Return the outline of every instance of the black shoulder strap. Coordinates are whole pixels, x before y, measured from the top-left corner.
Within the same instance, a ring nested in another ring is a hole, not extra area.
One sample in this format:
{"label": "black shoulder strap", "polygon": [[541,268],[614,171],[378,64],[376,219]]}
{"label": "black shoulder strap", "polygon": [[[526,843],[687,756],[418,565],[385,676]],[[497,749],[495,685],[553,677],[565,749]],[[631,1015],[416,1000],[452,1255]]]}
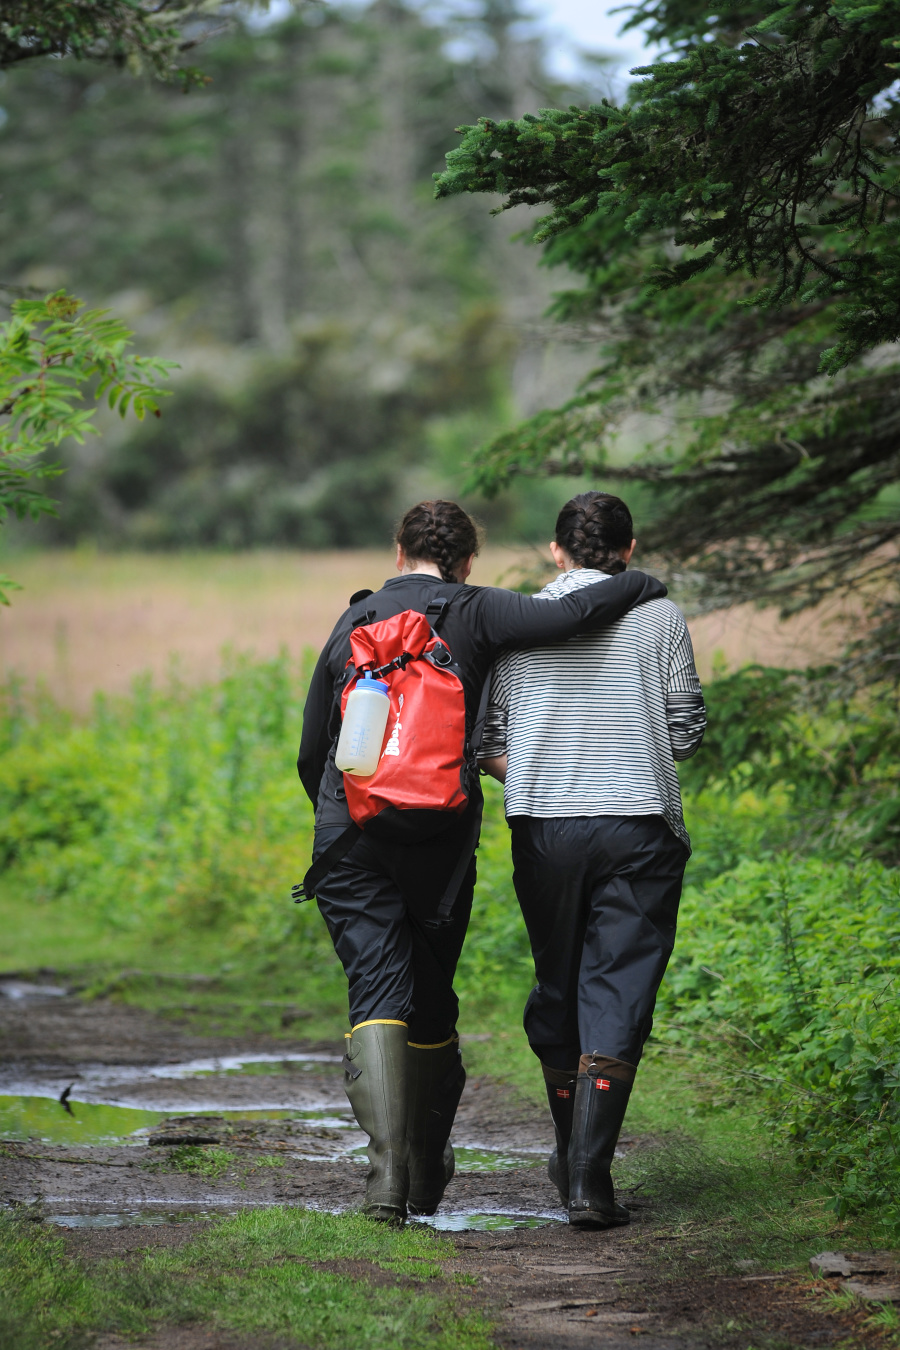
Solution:
{"label": "black shoulder strap", "polygon": [[360,606],[355,611],[351,611],[351,630],[357,627],[367,625],[373,623],[377,617],[375,609]]}
{"label": "black shoulder strap", "polygon": [[425,928],[434,929],[446,926],[451,922],[452,910],[464,879],[478,845],[483,813],[483,800],[479,800],[473,811],[469,829],[460,851],[456,865],[443,894],[434,919],[425,921]]}
{"label": "black shoulder strap", "polygon": [[375,593],[369,588],[364,588],[355,592],[349,599],[348,606],[352,608],[353,606],[358,604],[363,600]]}
{"label": "black shoulder strap", "polygon": [[435,632],[439,632],[453,599],[457,596],[462,588],[463,584],[457,584],[455,589],[449,597],[445,595],[439,595],[429,602],[425,610],[425,614]]}
{"label": "black shoulder strap", "polygon": [[479,702],[479,706],[470,741],[470,753],[476,759],[484,738],[484,732],[492,680],[492,670],[489,670],[485,680]]}
{"label": "black shoulder strap", "polygon": [[307,872],[302,882],[292,886],[292,897],[295,903],[301,903],[315,898],[317,888],[320,883],[351,849],[362,834],[362,830],[354,822],[333,841],[314,862]]}

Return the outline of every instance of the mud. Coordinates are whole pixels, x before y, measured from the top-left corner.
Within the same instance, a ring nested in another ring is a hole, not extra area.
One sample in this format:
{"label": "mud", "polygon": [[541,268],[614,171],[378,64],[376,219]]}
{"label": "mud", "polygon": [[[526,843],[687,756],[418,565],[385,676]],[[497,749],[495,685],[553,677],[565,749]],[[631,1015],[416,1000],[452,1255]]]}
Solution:
{"label": "mud", "polygon": [[[50,972],[40,987],[4,993],[0,1004],[0,1203],[58,1227],[70,1251],[89,1260],[185,1243],[220,1215],[248,1206],[297,1205],[334,1211],[357,1206],[365,1193],[361,1139],[347,1108],[335,1046],[252,1037],[207,1037],[112,1001],[85,1002],[71,994],[54,992]],[[836,1313],[811,1294],[809,1280],[769,1275],[671,1277],[655,1254],[667,1235],[657,1234],[651,1205],[624,1192],[633,1220],[628,1228],[602,1233],[570,1231],[543,1165],[553,1140],[547,1114],[485,1078],[467,1084],[453,1136],[460,1164],[436,1220],[456,1248],[446,1272],[477,1280],[463,1297],[497,1321],[496,1344],[509,1350],[547,1350],[590,1343],[614,1350],[640,1339],[645,1350],[774,1344],[809,1348],[847,1340],[872,1341],[853,1312]],[[192,1326],[159,1329],[139,1343],[101,1336],[95,1350],[280,1350],[286,1342]],[[184,1145],[201,1139],[217,1146],[211,1175],[184,1171]],[[377,1281],[384,1273],[356,1262],[348,1274]],[[641,1148],[646,1141],[627,1137],[624,1148]]]}

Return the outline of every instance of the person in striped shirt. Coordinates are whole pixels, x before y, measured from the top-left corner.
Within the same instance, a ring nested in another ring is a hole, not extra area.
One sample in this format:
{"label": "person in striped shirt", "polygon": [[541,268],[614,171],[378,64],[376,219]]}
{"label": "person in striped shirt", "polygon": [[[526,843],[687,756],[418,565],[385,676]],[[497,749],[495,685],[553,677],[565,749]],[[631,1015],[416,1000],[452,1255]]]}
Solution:
{"label": "person in striped shirt", "polygon": [[[505,653],[494,665],[480,760],[483,769],[505,783],[505,810],[511,829],[515,888],[530,938],[537,980],[525,1007],[524,1023],[530,1046],[541,1062],[558,1142],[549,1169],[574,1227],[604,1228],[629,1222],[628,1210],[615,1201],[610,1167],[644,1044],[650,1032],[655,998],[673,948],[684,870],[690,851],[675,764],[695,754],[705,731],[706,713],[685,618],[671,600],[657,599],[638,607],[604,630],[552,645]],[[622,499],[594,490],[575,497],[560,510],[551,551],[561,574],[540,593],[552,599],[624,571],[635,547],[631,514]]]}

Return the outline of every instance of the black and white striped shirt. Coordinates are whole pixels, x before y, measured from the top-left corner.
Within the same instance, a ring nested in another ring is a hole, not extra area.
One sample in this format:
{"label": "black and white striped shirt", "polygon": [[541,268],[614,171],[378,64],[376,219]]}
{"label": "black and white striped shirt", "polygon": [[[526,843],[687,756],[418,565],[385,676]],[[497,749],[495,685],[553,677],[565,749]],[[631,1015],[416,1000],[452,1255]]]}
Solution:
{"label": "black and white striped shirt", "polygon": [[[706,725],[706,713],[685,618],[667,598],[643,603],[605,629],[550,646],[507,652],[495,664],[481,757],[508,754],[505,794],[505,814],[541,817],[661,815],[689,849],[674,761],[688,759],[700,745]],[[540,593],[553,598],[603,579],[606,574],[592,569],[576,569],[559,576]]]}

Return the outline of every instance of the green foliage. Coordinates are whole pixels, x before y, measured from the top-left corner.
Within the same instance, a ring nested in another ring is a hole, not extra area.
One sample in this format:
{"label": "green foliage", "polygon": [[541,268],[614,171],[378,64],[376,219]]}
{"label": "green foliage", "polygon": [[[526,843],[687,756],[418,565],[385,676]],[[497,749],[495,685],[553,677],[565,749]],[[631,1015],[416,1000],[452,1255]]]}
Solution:
{"label": "green foliage", "polygon": [[[148,412],[159,417],[160,381],[174,363],[134,355],[129,351],[131,331],[104,311],[84,310],[81,302],[61,290],[41,300],[19,299],[13,303],[10,321],[0,325],[0,523],[11,513],[21,518],[55,512],[41,485],[61,472],[58,465],[43,462],[40,457],[69,437],[82,443],[87,432],[95,431],[93,407],[81,407],[84,397],[83,386],[93,384],[96,399],[105,398],[109,407],[124,417],[130,408],[141,421]],[[0,602],[8,602],[0,584]]]}
{"label": "green foliage", "polygon": [[57,718],[29,722],[20,716],[5,723],[8,748],[0,761],[0,854],[35,901],[78,908],[86,920],[160,941],[181,933],[195,942],[217,933],[221,956],[252,948],[261,960],[287,948],[305,949],[313,982],[318,965],[326,978],[334,963],[326,933],[313,911],[290,905],[290,887],[311,851],[312,818],[297,782],[292,745],[300,739],[300,691],[286,658],[255,666],[234,657],[218,686],[187,692],[175,682],[165,694],[140,681],[133,699],[116,706],[100,698],[89,724],[62,729]]}
{"label": "green foliage", "polygon": [[[657,274],[661,285],[678,285],[722,263],[728,273],[741,267],[754,277],[771,272],[774,281],[755,298],[766,304],[842,297],[844,341],[824,361],[831,371],[880,342],[900,338],[900,273],[892,246],[897,183],[895,160],[896,105],[888,90],[895,80],[896,18],[891,0],[863,7],[846,0],[808,4],[793,0],[761,6],[760,20],[737,45],[697,38],[682,45],[681,58],[640,69],[645,78],[626,107],[604,104],[527,114],[517,121],[482,120],[464,130],[461,145],[447,156],[447,170],[437,178],[439,195],[485,191],[503,193],[506,206],[550,204],[552,211],[535,229],[539,242],[612,209],[625,214],[625,230],[636,236],[667,230],[692,253]],[[877,123],[871,121],[871,103],[882,95]]]}
{"label": "green foliage", "polygon": [[665,1040],[711,1059],[737,1082],[763,1090],[778,1126],[792,1138],[800,1161],[823,1177],[838,1216],[868,1210],[895,1236],[900,1236],[900,1057],[900,1016],[896,985],[900,972],[900,883],[899,874],[876,863],[785,855],[760,862],[745,860],[735,870],[700,890],[689,888],[682,904],[681,931],[689,935],[675,956],[665,981],[659,1014],[666,1025]]}
{"label": "green foliage", "polygon": [[31,58],[67,56],[126,65],[136,74],[145,63],[160,79],[180,78],[186,83],[203,83],[203,75],[180,64],[181,53],[196,44],[198,38],[186,39],[182,28],[190,20],[196,21],[221,7],[219,3],[186,3],[182,0],[86,0],[5,0],[0,27],[0,68],[16,65]]}
{"label": "green foliage", "polygon": [[[656,507],[641,530],[642,545],[688,573],[705,607],[756,598],[789,612],[834,592],[859,589],[873,610],[873,628],[853,656],[858,682],[895,677],[900,610],[895,544],[898,537],[897,362],[886,345],[900,338],[900,276],[894,244],[898,173],[895,15],[891,0],[861,8],[850,0],[718,7],[671,0],[635,5],[630,25],[646,25],[673,57],[643,68],[626,105],[543,110],[515,121],[484,118],[467,128],[438,180],[438,196],[496,191],[508,206],[550,204],[534,232],[550,265],[566,265],[585,278],[584,289],[557,297],[559,317],[597,320],[606,333],[595,370],[575,399],[498,438],[476,457],[472,485],[492,494],[520,476],[563,474],[652,484]],[[626,464],[609,452],[635,412],[651,430],[641,453]]]}
{"label": "green foliage", "polygon": [[702,754],[682,767],[682,782],[688,790],[779,792],[789,807],[782,819],[779,843],[808,847],[818,844],[834,849],[861,847],[896,864],[900,859],[900,801],[897,790],[900,755],[896,692],[889,689],[865,696],[829,697],[832,686],[815,671],[794,672],[762,667],[751,667],[713,682],[707,689],[710,723]]}
{"label": "green foliage", "polygon": [[[489,1328],[482,1317],[469,1311],[453,1284],[443,1282],[439,1262],[453,1253],[450,1244],[422,1225],[394,1232],[358,1216],[334,1216],[296,1209],[251,1210],[211,1225],[203,1235],[182,1247],[145,1252],[127,1263],[105,1259],[89,1268],[66,1256],[63,1241],[36,1224],[0,1215],[0,1279],[4,1289],[0,1337],[23,1350],[41,1350],[49,1344],[76,1347],[103,1330],[131,1337],[145,1336],[156,1323],[205,1322],[243,1334],[283,1338],[319,1350],[342,1350],[350,1344],[372,1350],[489,1350]],[[403,1278],[405,1283],[379,1285],[320,1270],[315,1263],[366,1262]]]}

